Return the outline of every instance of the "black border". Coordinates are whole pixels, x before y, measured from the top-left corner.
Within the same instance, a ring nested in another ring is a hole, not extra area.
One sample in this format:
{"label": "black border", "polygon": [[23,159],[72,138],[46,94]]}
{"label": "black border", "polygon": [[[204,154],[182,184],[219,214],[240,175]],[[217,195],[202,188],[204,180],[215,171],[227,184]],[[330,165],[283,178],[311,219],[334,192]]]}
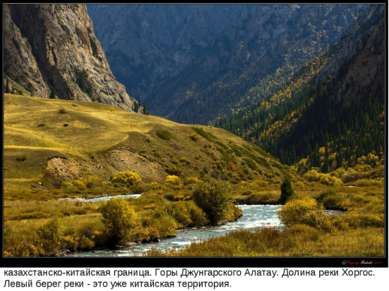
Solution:
{"label": "black border", "polygon": [[[40,258],[32,257],[3,257],[3,253],[1,250],[0,261],[0,267],[114,267],[300,267],[356,267],[360,268],[379,267],[388,267],[388,231],[387,227],[388,221],[388,217],[387,213],[388,207],[387,195],[388,183],[387,175],[388,167],[387,152],[388,122],[387,109],[388,85],[386,81],[385,116],[385,183],[384,187],[385,193],[385,256],[380,258],[374,257],[260,257],[81,257],[44,257]],[[272,2],[247,2],[234,4],[279,4],[296,3],[319,4],[348,4],[352,3],[359,4],[374,4],[369,2],[350,1],[334,2],[335,3],[327,2],[282,1],[282,3]],[[388,3],[385,1],[374,1],[375,4],[385,4],[385,23],[386,53],[385,58],[386,62],[385,79],[387,82],[388,70],[388,60],[387,56],[388,40],[387,36],[388,20]],[[1,187],[0,211],[1,223],[1,232],[0,249],[3,250],[3,187]],[[184,3],[166,2],[142,1],[131,3],[175,4],[188,4]],[[1,121],[4,125],[4,105],[1,101]],[[4,47],[4,36],[3,32],[4,22],[4,17],[2,17],[2,48]],[[219,4],[219,3],[202,1],[194,2],[190,3]],[[3,167],[3,156],[4,152],[2,149],[1,154],[1,163]],[[4,150],[3,135],[4,129],[2,131],[1,139]],[[235,2],[224,1],[220,3],[234,3]],[[3,173],[1,170],[1,180],[3,183]],[[95,1],[89,2],[83,3],[101,3]],[[132,2],[124,2],[114,2],[122,4]],[[2,50],[2,61],[4,58],[4,51]],[[4,93],[4,88],[2,85],[2,97]],[[4,75],[4,66],[2,69],[2,75]],[[3,16],[3,3],[1,10]],[[33,3],[32,1],[24,4]],[[18,3],[12,0],[12,3]]]}

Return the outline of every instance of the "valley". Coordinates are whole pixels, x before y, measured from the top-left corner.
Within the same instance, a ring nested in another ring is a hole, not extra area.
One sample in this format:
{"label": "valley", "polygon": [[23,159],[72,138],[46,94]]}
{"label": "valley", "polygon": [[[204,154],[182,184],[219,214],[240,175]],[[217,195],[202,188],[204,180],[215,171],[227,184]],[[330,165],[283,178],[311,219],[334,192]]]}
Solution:
{"label": "valley", "polygon": [[5,9],[3,103],[3,169],[4,257],[15,257],[190,256],[311,257],[381,257],[385,255],[386,144],[384,139],[386,126],[384,6],[379,4],[275,5],[190,5],[6,4]]}
{"label": "valley", "polygon": [[[115,247],[106,228],[112,227],[104,216],[109,214],[104,199],[96,199],[96,203],[89,203],[81,199],[128,193],[144,193],[136,199],[114,199],[113,212],[124,221],[117,221],[116,231],[120,233],[126,221],[132,223],[120,239],[115,239],[116,243],[123,244],[130,242],[151,242],[176,235],[180,229],[195,227],[209,227],[238,219],[243,214],[237,205],[278,204],[282,191],[279,186],[287,176],[295,190],[291,202],[317,201],[307,208],[298,204],[296,208],[302,207],[310,216],[306,222],[289,222],[293,225],[309,224],[298,231],[304,233],[317,232],[331,241],[340,235],[358,235],[355,248],[363,254],[380,255],[379,248],[384,242],[378,238],[383,226],[383,205],[384,168],[364,165],[328,174],[319,174],[315,177],[300,176],[293,167],[286,166],[259,148],[223,130],[206,126],[183,125],[158,117],[129,112],[106,105],[73,101],[54,100],[5,94],[4,196],[5,228],[5,254],[13,256],[62,255],[71,252]],[[327,216],[322,213],[323,209],[338,209],[347,210],[342,216]],[[202,205],[209,193],[212,205]],[[194,255],[201,255],[194,244]],[[228,240],[230,236],[209,240]],[[213,217],[210,211],[216,211],[219,216]],[[211,208],[220,204],[222,208]]]}

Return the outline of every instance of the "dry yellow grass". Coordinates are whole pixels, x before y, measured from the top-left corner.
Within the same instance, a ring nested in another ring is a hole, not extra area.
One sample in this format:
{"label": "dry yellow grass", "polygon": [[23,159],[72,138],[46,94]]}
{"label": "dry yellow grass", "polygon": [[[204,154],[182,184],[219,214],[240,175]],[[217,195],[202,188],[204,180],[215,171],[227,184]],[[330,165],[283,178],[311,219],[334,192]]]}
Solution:
{"label": "dry yellow grass", "polygon": [[[289,170],[271,156],[240,138],[224,130],[206,126],[179,124],[163,118],[124,111],[115,107],[103,104],[51,99],[5,94],[4,105],[4,168],[6,193],[29,190],[33,184],[43,180],[49,163],[52,158],[57,157],[75,161],[78,173],[96,175],[106,179],[117,171],[135,170],[147,179],[162,181],[167,174],[187,176],[211,176],[215,178],[237,182],[247,179],[266,179],[265,184],[280,179]],[[253,159],[258,165],[254,168],[249,168],[247,163]]]}

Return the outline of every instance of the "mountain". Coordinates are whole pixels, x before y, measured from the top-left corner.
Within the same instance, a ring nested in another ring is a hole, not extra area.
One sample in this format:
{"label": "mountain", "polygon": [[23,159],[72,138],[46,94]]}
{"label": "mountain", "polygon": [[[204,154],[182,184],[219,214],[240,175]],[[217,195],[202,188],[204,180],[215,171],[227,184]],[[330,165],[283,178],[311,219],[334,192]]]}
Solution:
{"label": "mountain", "polygon": [[[373,6],[367,14],[353,25],[338,42],[327,51],[308,63],[288,80],[275,86],[277,79],[269,79],[252,88],[251,95],[263,96],[257,103],[251,102],[234,108],[231,115],[219,119],[217,124],[260,144],[285,162],[293,163],[308,156],[308,161],[311,166],[319,166],[324,172],[341,166],[353,165],[361,158],[383,156],[384,142],[385,51],[384,6]],[[247,96],[241,99],[250,100],[251,96]]]}
{"label": "mountain", "polygon": [[104,52],[94,32],[92,23],[87,13],[86,4],[30,4],[26,5],[12,4],[4,4],[4,11],[4,59],[5,87],[8,92],[16,92],[48,98],[55,98],[97,102],[115,105],[124,109],[137,111],[139,107],[138,102],[128,95],[124,86],[117,81],[112,73]]}
{"label": "mountain", "polygon": [[284,165],[258,147],[222,129],[205,126],[183,125],[159,117],[128,112],[115,107],[103,104],[65,100],[56,100],[8,94],[5,94],[4,147],[4,164],[5,192],[13,197],[43,186],[51,188],[61,186],[64,181],[82,179],[88,176],[96,176],[106,181],[115,173],[130,169],[137,172],[147,182],[162,182],[167,175],[177,175],[184,178],[193,177],[208,177],[237,183],[241,181],[262,181],[266,184],[278,184],[288,172],[288,167]]}
{"label": "mountain", "polygon": [[167,117],[181,122],[198,123],[206,123],[227,112],[245,96],[249,89],[263,79],[274,74],[282,68],[293,71],[298,70],[301,65],[338,40],[343,33],[356,18],[367,9],[367,5],[287,5],[130,5],[111,5],[89,4],[88,10],[94,22],[97,35],[101,41],[111,63],[113,72],[126,87],[143,102],[151,113]]}

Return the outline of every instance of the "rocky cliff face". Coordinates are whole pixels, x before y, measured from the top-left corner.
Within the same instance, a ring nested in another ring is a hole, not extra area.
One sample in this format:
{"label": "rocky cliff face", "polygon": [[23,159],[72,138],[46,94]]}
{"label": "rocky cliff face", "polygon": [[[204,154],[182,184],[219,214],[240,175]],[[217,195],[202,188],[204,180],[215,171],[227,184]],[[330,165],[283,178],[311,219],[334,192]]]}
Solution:
{"label": "rocky cliff face", "polygon": [[137,111],[139,107],[138,103],[128,95],[124,86],[116,80],[112,73],[104,52],[94,32],[92,23],[87,13],[86,4],[65,4],[13,5],[9,4],[4,6],[5,14],[5,64],[6,90],[12,91],[22,88],[33,95],[49,98],[55,98],[104,103],[118,106],[124,109]]}

